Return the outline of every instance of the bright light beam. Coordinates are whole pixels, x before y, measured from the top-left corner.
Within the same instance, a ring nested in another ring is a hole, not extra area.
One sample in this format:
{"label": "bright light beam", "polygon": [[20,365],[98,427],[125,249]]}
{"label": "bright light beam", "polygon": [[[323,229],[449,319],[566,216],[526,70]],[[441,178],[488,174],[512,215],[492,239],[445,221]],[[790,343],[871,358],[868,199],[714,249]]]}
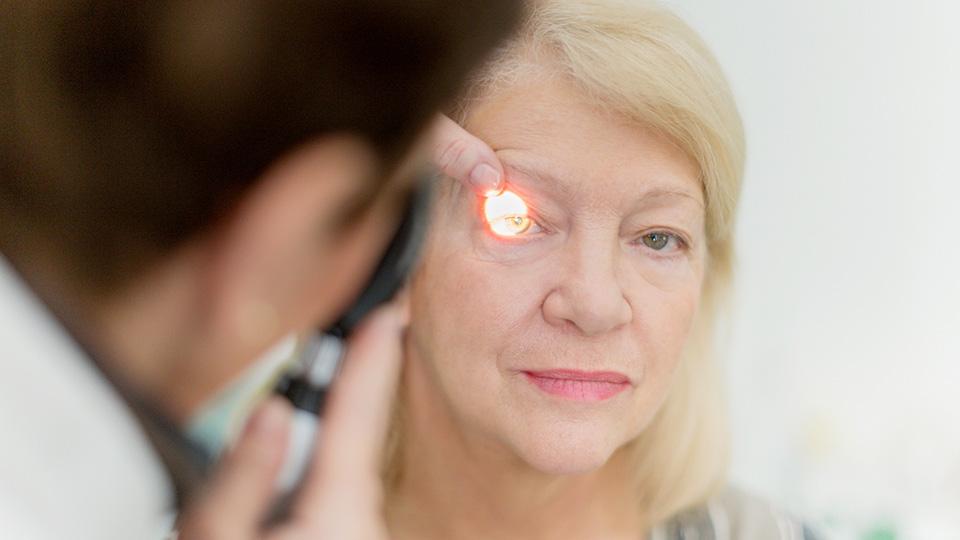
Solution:
{"label": "bright light beam", "polygon": [[496,235],[506,237],[512,237],[522,234],[531,226],[532,222],[528,215],[528,207],[521,197],[511,191],[505,190],[499,194],[487,197],[484,203],[484,214],[490,230]]}

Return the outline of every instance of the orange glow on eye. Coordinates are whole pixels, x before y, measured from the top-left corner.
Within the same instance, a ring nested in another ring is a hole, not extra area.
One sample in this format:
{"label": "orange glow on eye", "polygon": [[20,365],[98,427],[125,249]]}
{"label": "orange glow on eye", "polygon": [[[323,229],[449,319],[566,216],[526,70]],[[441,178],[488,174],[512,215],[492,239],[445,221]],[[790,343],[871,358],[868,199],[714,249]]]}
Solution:
{"label": "orange glow on eye", "polygon": [[491,231],[499,236],[510,237],[522,234],[530,228],[532,221],[528,215],[528,207],[521,197],[510,191],[506,190],[497,195],[487,197],[484,204],[484,214]]}

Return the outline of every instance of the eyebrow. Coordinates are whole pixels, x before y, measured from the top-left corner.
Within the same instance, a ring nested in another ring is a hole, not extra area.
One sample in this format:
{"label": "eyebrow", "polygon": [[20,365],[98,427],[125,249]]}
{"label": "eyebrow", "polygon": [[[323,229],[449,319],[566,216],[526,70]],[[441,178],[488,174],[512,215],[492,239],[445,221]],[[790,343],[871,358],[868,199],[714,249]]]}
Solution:
{"label": "eyebrow", "polygon": [[[506,169],[516,171],[522,175],[534,179],[539,183],[550,184],[556,187],[563,195],[569,195],[573,192],[565,183],[561,182],[557,176],[549,172],[530,167],[507,160],[502,160]],[[706,206],[701,197],[697,197],[687,191],[673,189],[656,186],[642,192],[639,197],[639,201],[646,201],[667,198],[679,197],[691,200],[701,207]]]}
{"label": "eyebrow", "polygon": [[699,206],[704,207],[705,205],[702,199],[690,194],[689,192],[656,187],[644,192],[641,198],[643,200],[654,200],[664,198],[672,198],[679,197],[691,200]]}
{"label": "eyebrow", "polygon": [[501,160],[508,171],[513,170],[519,173],[523,176],[531,178],[539,184],[550,184],[558,190],[564,195],[569,195],[573,192],[567,185],[559,180],[558,177],[548,172],[529,167],[506,160]]}

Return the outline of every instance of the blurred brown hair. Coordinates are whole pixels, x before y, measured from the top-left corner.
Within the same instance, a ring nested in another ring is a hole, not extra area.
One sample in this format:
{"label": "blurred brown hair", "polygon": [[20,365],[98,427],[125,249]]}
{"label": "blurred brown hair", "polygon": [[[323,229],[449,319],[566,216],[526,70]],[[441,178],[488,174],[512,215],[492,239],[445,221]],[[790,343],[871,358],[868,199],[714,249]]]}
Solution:
{"label": "blurred brown hair", "polygon": [[512,28],[521,6],[512,0],[324,1],[269,0],[242,2],[202,1],[129,2],[125,1],[43,2],[11,0],[0,4],[0,248],[11,258],[28,257],[38,238],[54,249],[82,287],[101,292],[113,289],[192,235],[215,222],[281,153],[317,135],[342,130],[367,138],[388,166],[401,156],[420,127],[457,89],[470,68]]}

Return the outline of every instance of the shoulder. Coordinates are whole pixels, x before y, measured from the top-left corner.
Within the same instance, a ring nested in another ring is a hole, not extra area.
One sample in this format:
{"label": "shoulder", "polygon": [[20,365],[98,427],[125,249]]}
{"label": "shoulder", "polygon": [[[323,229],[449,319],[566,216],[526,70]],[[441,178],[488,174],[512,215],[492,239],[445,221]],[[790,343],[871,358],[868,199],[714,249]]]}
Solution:
{"label": "shoulder", "polygon": [[703,504],[686,510],[656,528],[651,536],[651,540],[676,540],[696,538],[706,540],[822,540],[811,527],[770,503],[736,488],[728,487]]}

